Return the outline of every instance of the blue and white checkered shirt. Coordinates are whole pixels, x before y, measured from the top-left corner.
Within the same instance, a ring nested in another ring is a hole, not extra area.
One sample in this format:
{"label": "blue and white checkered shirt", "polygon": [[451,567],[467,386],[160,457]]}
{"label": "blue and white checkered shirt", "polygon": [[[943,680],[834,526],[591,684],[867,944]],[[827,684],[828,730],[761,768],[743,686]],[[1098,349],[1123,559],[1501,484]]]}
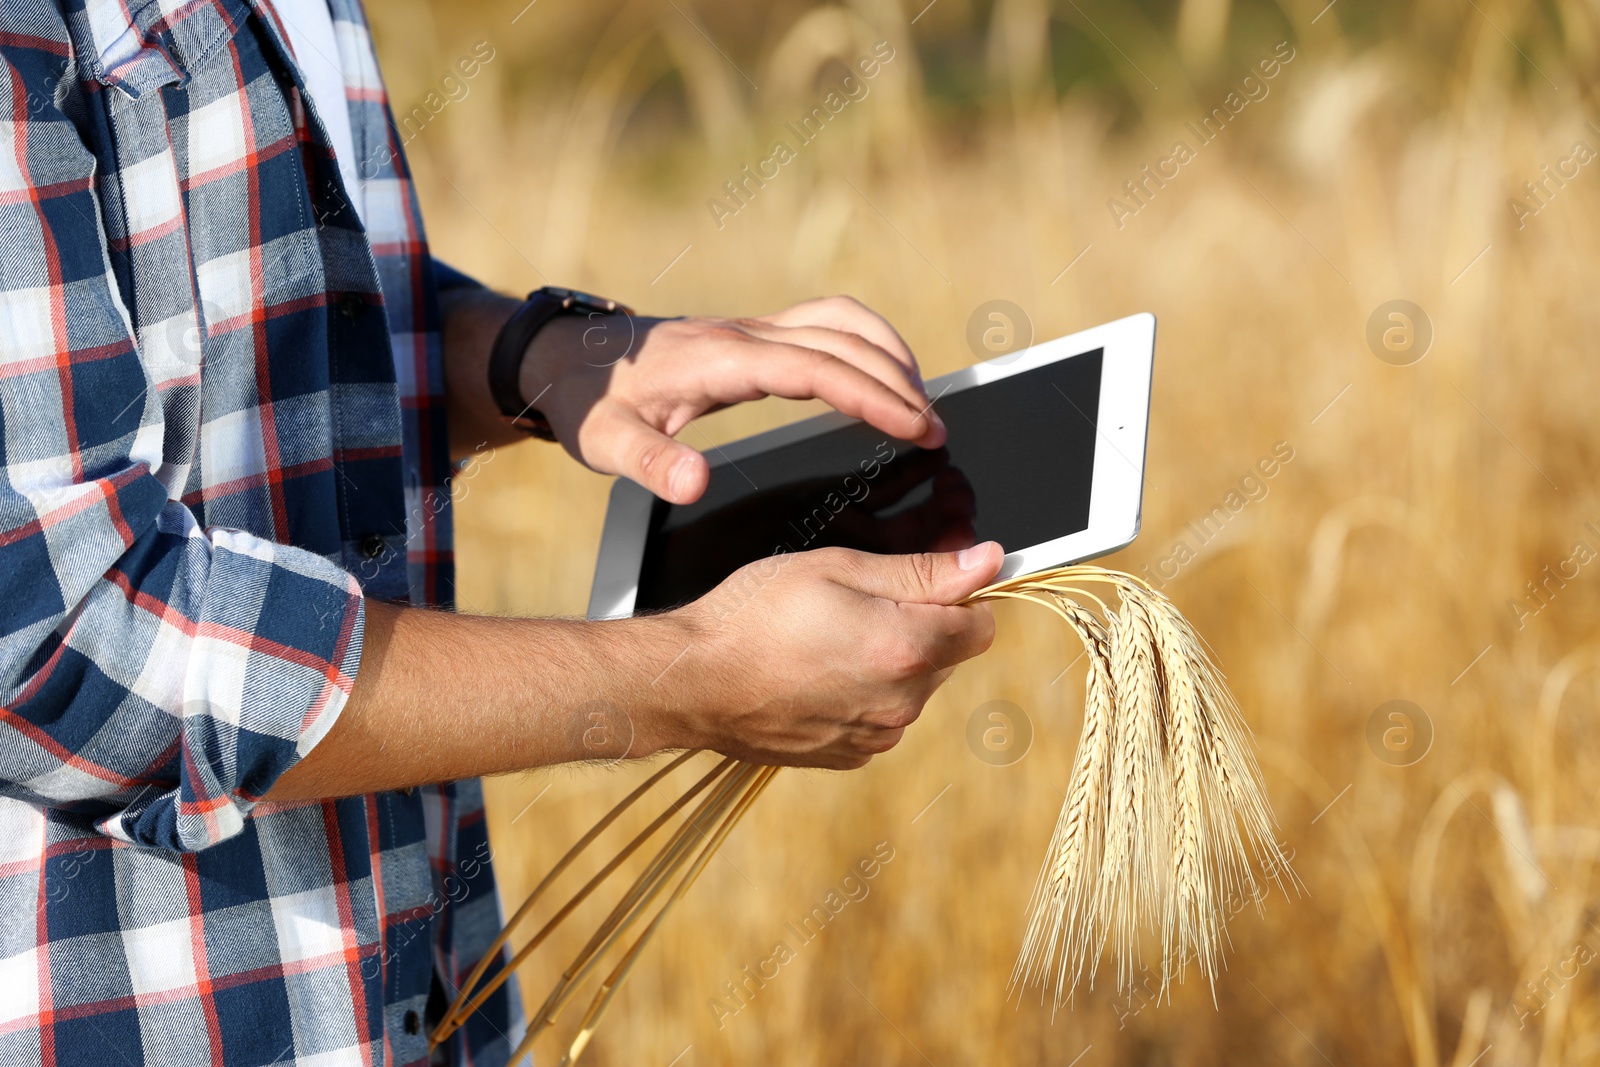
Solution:
{"label": "blue and white checkered shirt", "polygon": [[[364,207],[358,219],[269,0],[5,0],[0,7],[0,507],[0,1063],[317,1064],[426,1063],[423,1015],[435,972],[447,994],[486,947],[500,921],[478,782],[314,803],[261,803],[276,778],[319,741],[344,707],[361,657],[364,596],[448,607],[453,597],[448,464],[435,272],[358,0],[331,0]],[[503,1064],[520,1019],[509,984],[451,1044],[455,1063]]]}

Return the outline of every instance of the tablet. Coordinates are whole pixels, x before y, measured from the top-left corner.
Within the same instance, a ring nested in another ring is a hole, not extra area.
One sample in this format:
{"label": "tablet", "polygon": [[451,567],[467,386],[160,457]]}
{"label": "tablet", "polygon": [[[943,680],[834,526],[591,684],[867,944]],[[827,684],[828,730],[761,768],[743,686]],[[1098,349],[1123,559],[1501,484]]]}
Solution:
{"label": "tablet", "polygon": [[875,552],[945,551],[992,539],[1007,549],[1001,577],[1025,574],[1103,555],[1129,544],[1139,531],[1155,326],[1155,317],[1146,312],[971,366],[926,383],[934,408],[949,429],[946,445],[931,451],[891,437],[858,419],[831,412],[709,450],[710,479],[703,497],[689,505],[671,505],[630,480],[618,478],[611,494],[589,607],[590,619],[614,618],[671,608],[697,599],[742,565],[777,554],[837,545]]}

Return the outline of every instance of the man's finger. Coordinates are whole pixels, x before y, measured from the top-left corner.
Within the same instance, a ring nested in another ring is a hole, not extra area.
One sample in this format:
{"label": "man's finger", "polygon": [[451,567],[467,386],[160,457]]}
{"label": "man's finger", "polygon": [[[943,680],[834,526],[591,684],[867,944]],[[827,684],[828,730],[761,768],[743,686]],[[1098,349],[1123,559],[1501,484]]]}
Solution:
{"label": "man's finger", "polygon": [[955,605],[993,581],[1003,561],[1004,550],[992,540],[956,552],[928,553],[885,556],[840,550],[837,581],[868,595],[904,604]]}
{"label": "man's finger", "polygon": [[703,493],[709,479],[709,465],[703,455],[691,447],[678,442],[643,422],[635,412],[621,405],[599,405],[584,427],[584,453],[590,466],[599,471],[628,477],[661,498],[675,504],[691,503]]}
{"label": "man's finger", "polygon": [[874,376],[920,408],[928,402],[925,390],[911,368],[879,346],[857,334],[823,326],[803,325],[788,327],[773,325],[754,319],[750,328],[757,336],[827,352]]}
{"label": "man's finger", "polygon": [[[876,377],[827,352],[779,342],[761,342],[768,350],[752,361],[746,356],[729,365],[737,380],[729,385],[753,386],[761,393],[795,399],[820,399],[847,415],[859,418],[894,437],[934,448],[943,441],[944,432],[925,405],[900,395]],[[747,395],[727,396],[726,401],[749,399]]]}
{"label": "man's finger", "polygon": [[[937,671],[943,672],[987,650],[992,644],[995,626],[992,612],[988,604],[967,605],[954,607],[924,604],[901,604],[894,607],[899,626],[906,639],[916,644],[923,658]],[[929,695],[945,678],[940,675],[929,688]]]}
{"label": "man's finger", "polygon": [[855,299],[848,297],[827,297],[805,301],[763,319],[781,326],[815,325],[857,334],[884,350],[910,370],[920,385],[921,375],[916,359],[903,339],[888,321]]}

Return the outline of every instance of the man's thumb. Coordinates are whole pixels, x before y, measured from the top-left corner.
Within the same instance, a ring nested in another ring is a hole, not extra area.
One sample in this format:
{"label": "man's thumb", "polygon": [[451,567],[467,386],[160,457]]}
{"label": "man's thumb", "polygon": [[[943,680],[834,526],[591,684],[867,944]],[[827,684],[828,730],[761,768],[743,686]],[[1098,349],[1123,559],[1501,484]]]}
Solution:
{"label": "man's thumb", "polygon": [[709,478],[709,468],[704,456],[690,446],[678,442],[650,426],[630,411],[605,411],[593,436],[603,442],[604,453],[596,469],[604,467],[630,478],[663,499],[676,504],[692,503],[703,493]]}
{"label": "man's thumb", "polygon": [[874,564],[861,569],[858,587],[868,594],[897,602],[950,605],[957,604],[993,581],[1003,561],[1004,551],[998,543],[989,540],[957,552],[921,553],[874,558]]}

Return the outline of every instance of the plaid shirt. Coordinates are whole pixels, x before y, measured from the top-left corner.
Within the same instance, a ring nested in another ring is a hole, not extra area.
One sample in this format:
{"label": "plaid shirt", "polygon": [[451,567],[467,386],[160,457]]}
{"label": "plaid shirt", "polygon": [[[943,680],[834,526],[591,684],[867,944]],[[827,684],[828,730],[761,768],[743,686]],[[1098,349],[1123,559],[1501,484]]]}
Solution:
{"label": "plaid shirt", "polygon": [[[452,568],[437,282],[358,0],[331,0],[361,178],[364,219],[350,209],[330,145],[267,0],[4,0],[0,16],[0,446],[0,1063],[235,1064],[426,1063],[423,1014],[435,970],[450,993],[500,922],[478,782],[314,803],[261,803],[274,781],[328,731],[347,700],[361,655],[364,596],[449,606]],[[511,984],[451,1045],[456,1063],[503,1064],[520,1021]]]}

